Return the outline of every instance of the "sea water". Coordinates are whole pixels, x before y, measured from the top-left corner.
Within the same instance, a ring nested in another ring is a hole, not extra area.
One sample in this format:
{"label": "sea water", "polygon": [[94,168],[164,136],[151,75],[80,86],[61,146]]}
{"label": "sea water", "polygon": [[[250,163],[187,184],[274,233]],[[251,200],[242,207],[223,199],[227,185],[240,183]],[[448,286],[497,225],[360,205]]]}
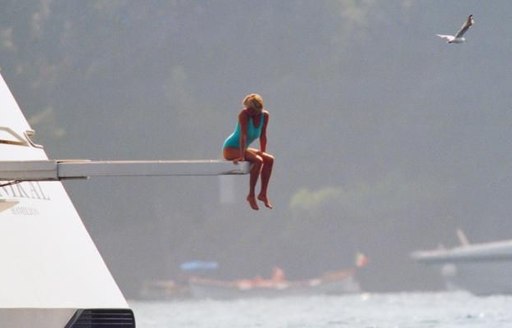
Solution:
{"label": "sea water", "polygon": [[462,292],[444,292],[438,293],[361,294],[337,296],[290,297],[270,299],[244,299],[227,301],[207,300],[188,300],[164,302],[130,301],[130,305],[134,311],[138,328],[188,327],[193,328],[223,328],[227,327],[254,328],[258,327],[319,328],[351,327],[358,328],[426,328],[441,327],[445,328],[476,327],[496,328],[503,327],[512,327],[512,296],[500,296],[478,297]]}

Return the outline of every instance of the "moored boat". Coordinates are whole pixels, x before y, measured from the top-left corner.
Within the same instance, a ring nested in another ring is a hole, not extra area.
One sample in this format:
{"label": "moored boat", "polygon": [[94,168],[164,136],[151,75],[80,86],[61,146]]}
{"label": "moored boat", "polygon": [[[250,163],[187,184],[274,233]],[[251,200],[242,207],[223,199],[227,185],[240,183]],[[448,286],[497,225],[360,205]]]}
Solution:
{"label": "moored boat", "polygon": [[352,293],[356,293],[361,290],[360,286],[355,276],[356,270],[352,269],[326,273],[316,278],[301,280],[289,280],[285,279],[281,269],[274,269],[273,277],[269,279],[265,279],[258,277],[251,279],[227,280],[220,280],[194,277],[189,279],[189,284],[191,295],[196,298],[227,299],[253,297],[275,297],[307,295],[332,295]]}
{"label": "moored boat", "polygon": [[470,244],[460,230],[458,233],[461,240],[461,245],[453,248],[446,248],[442,247],[437,249],[412,252],[411,257],[415,260],[426,265],[435,267],[439,269],[448,289],[460,289],[468,291],[476,295],[512,294],[512,279],[510,279],[510,273],[512,270],[512,240],[508,240]]}

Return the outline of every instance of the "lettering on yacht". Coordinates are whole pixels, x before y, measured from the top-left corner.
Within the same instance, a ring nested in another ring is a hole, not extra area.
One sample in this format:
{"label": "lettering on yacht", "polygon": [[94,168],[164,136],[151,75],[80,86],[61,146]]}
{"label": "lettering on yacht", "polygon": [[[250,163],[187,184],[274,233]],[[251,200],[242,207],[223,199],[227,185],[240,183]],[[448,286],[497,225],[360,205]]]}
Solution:
{"label": "lettering on yacht", "polygon": [[0,197],[19,198],[23,199],[46,200],[51,200],[51,198],[46,194],[44,190],[41,186],[39,182],[34,182],[30,181],[32,182],[27,182],[14,184],[6,186],[0,187]]}
{"label": "lettering on yacht", "polygon": [[35,216],[40,214],[39,210],[37,208],[25,206],[16,206],[12,208],[11,209],[11,213],[15,215]]}

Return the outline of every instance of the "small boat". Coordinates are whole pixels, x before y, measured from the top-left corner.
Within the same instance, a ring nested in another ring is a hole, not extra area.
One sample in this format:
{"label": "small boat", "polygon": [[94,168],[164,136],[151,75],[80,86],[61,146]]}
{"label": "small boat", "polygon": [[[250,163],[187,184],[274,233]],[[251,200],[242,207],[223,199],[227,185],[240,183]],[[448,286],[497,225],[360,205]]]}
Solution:
{"label": "small boat", "polygon": [[180,283],[173,280],[148,280],[143,283],[141,288],[139,292],[139,299],[144,300],[157,301],[165,301],[190,298],[189,288],[186,284]]}
{"label": "small boat", "polygon": [[191,295],[195,298],[226,299],[230,299],[252,297],[275,297],[292,296],[315,295],[336,295],[360,292],[360,287],[355,277],[356,269],[351,269],[325,273],[317,278],[302,280],[287,280],[284,276],[284,272],[278,268],[274,268],[273,276],[269,279],[265,279],[258,277],[251,279],[227,280],[219,280],[196,277],[189,278],[189,286]]}

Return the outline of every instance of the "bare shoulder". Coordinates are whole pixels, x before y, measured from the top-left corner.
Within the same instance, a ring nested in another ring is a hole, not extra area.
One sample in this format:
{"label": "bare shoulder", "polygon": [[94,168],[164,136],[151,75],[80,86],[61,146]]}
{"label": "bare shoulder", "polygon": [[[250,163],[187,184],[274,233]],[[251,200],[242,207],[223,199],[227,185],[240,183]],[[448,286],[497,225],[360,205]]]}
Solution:
{"label": "bare shoulder", "polygon": [[239,112],[238,117],[240,119],[244,119],[246,120],[248,115],[247,114],[246,109],[243,109]]}
{"label": "bare shoulder", "polygon": [[267,122],[269,120],[270,116],[270,115],[269,111],[268,111],[264,109],[262,112],[264,116],[264,118]]}

